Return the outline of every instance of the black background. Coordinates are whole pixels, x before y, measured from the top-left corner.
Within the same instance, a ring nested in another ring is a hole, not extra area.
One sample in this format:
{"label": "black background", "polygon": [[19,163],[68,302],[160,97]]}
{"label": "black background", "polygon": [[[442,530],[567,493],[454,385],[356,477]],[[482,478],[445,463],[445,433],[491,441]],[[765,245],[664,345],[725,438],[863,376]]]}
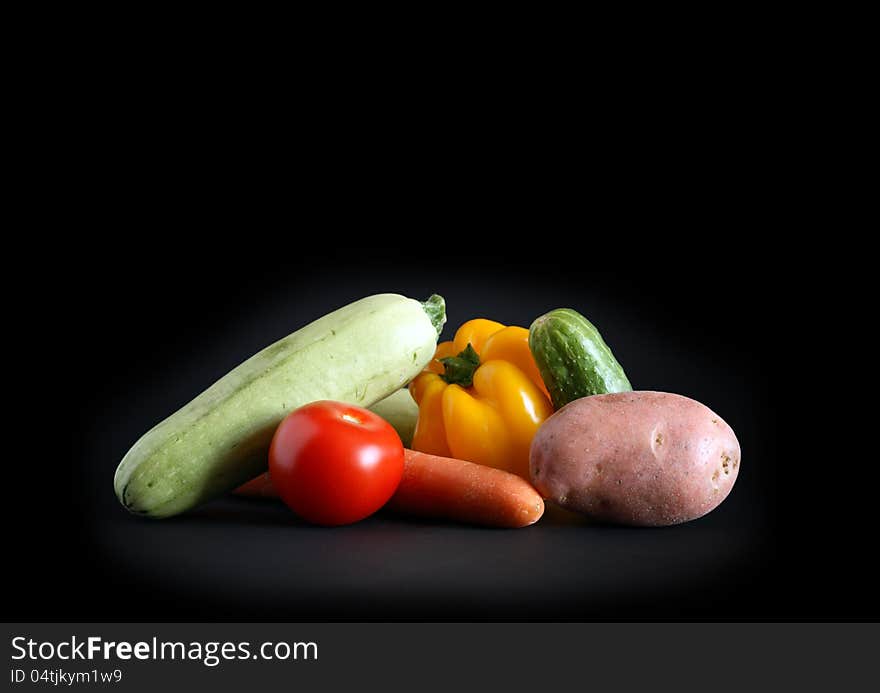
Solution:
{"label": "black background", "polygon": [[[590,158],[568,156],[550,132],[540,152],[524,153],[495,136],[460,163],[463,144],[444,131],[418,152],[388,154],[361,133],[340,132],[333,144],[312,145],[304,165],[285,142],[286,160],[267,155],[259,131],[242,155],[205,138],[164,140],[150,129],[122,155],[108,150],[83,164],[84,185],[77,194],[58,195],[56,213],[81,231],[55,238],[21,260],[34,277],[33,289],[16,302],[24,311],[18,373],[33,398],[22,421],[24,448],[10,469],[10,620],[238,620],[431,619],[774,620],[870,618],[878,613],[862,576],[833,562],[834,537],[818,523],[788,531],[798,512],[798,479],[791,476],[793,447],[782,444],[781,420],[793,401],[786,387],[795,358],[788,327],[805,280],[781,243],[768,241],[773,219],[765,207],[773,177],[745,166],[752,150],[742,132],[705,149],[711,128],[694,125],[670,138],[639,131],[626,118],[599,138]],[[705,402],[735,428],[743,450],[741,473],[730,498],[710,516],[680,527],[646,530],[594,526],[550,514],[529,530],[503,531],[405,521],[380,515],[352,527],[328,530],[301,525],[282,505],[225,499],[178,518],[155,523],[127,515],[114,498],[111,479],[118,461],[137,437],[261,347],[351,300],[385,290],[423,299],[435,291],[447,298],[447,337],[463,321],[479,315],[526,327],[537,314],[562,305],[576,308],[597,324],[636,388],[674,391]]]}

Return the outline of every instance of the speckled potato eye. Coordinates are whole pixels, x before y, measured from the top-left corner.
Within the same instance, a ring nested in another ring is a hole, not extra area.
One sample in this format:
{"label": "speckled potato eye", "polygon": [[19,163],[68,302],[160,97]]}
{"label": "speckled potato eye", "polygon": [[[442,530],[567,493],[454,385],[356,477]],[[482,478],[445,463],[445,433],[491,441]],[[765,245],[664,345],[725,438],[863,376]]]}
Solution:
{"label": "speckled potato eye", "polygon": [[544,423],[533,440],[530,452],[530,477],[535,488],[546,498],[563,507],[603,521],[640,526],[660,526],[682,523],[701,517],[716,508],[730,493],[739,472],[742,452],[732,428],[705,405],[680,395],[648,391],[637,391],[584,397],[566,405]]}

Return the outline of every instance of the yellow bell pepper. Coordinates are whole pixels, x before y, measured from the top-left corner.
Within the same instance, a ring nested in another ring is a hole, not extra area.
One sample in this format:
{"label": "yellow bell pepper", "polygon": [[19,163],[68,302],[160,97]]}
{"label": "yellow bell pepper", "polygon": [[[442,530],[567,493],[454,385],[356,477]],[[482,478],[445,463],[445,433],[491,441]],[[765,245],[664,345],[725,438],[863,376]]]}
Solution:
{"label": "yellow bell pepper", "polygon": [[410,386],[410,391],[419,406],[419,414],[412,444],[413,450],[465,460],[510,471],[528,479],[529,446],[541,423],[553,413],[550,399],[528,346],[528,329],[475,318],[463,324],[456,333],[453,340],[438,344],[434,358]]}

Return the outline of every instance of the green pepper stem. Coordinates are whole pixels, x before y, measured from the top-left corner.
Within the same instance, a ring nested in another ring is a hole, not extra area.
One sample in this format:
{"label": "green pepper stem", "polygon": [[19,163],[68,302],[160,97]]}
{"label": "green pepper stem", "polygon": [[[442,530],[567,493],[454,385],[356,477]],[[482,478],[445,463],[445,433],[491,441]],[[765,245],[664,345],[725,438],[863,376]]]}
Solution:
{"label": "green pepper stem", "polygon": [[438,360],[445,366],[445,371],[441,378],[449,384],[457,384],[463,387],[468,387],[472,385],[474,372],[480,365],[480,357],[469,342],[467,347],[456,356],[442,358]]}

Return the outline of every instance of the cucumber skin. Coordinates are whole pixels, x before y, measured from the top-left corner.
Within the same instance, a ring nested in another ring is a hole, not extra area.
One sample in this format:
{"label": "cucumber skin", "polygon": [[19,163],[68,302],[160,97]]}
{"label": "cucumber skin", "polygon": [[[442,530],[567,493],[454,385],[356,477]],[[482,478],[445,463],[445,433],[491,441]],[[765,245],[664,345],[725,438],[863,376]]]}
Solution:
{"label": "cucumber skin", "polygon": [[556,410],[574,400],[592,395],[632,391],[632,387],[622,368],[594,325],[572,308],[555,309],[536,319],[529,328],[529,346]]}
{"label": "cucumber skin", "polygon": [[260,351],[141,437],[120,462],[113,483],[119,501],[132,513],[158,518],[175,515],[226,493],[268,469],[268,446],[278,424],[289,412],[312,401],[328,399],[369,407],[397,390],[418,374],[434,355],[438,331],[421,302],[394,294],[381,294],[361,299],[321,318]]}

